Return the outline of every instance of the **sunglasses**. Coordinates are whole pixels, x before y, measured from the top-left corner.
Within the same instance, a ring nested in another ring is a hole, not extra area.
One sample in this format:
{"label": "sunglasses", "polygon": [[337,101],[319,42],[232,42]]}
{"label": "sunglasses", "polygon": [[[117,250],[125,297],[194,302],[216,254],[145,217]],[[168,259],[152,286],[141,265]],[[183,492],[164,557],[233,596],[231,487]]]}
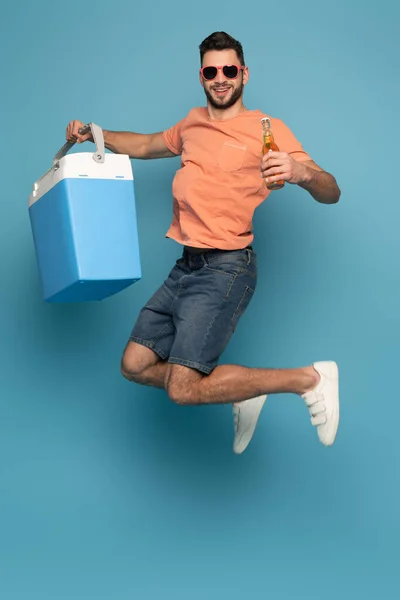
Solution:
{"label": "sunglasses", "polygon": [[224,76],[228,79],[233,79],[237,78],[240,71],[245,69],[245,66],[233,65],[227,65],[223,66],[208,66],[200,68],[200,73],[203,78],[208,81],[212,81],[217,77],[218,71],[222,70]]}

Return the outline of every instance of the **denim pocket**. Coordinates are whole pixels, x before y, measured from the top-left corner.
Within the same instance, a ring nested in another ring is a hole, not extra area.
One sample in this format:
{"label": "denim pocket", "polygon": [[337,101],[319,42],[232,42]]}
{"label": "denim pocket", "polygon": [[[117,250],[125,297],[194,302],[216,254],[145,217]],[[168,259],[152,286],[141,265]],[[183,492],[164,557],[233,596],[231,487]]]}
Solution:
{"label": "denim pocket", "polygon": [[234,331],[237,325],[240,318],[243,314],[248,306],[252,298],[254,293],[254,289],[248,286],[246,286],[241,298],[235,311],[233,315],[231,323]]}
{"label": "denim pocket", "polygon": [[227,268],[226,266],[226,262],[224,267],[224,264],[213,263],[209,264],[206,264],[204,268],[208,271],[209,271],[221,274],[232,278],[237,276],[238,272],[232,264],[230,264]]}
{"label": "denim pocket", "polygon": [[250,275],[253,279],[257,277],[257,264],[253,257],[249,263],[249,261],[246,250],[246,254],[244,257],[242,252],[238,255],[229,255],[223,259],[214,260],[212,259],[207,261],[206,268],[212,271],[228,274],[235,277],[242,274]]}

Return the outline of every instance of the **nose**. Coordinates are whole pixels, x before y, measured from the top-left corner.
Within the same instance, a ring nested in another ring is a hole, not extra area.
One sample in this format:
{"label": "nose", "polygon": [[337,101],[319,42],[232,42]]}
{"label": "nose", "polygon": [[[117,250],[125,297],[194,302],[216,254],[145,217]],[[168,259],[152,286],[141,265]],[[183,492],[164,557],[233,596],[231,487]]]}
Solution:
{"label": "nose", "polygon": [[219,69],[217,75],[216,80],[218,83],[222,83],[226,81],[226,78],[222,70],[223,69]]}

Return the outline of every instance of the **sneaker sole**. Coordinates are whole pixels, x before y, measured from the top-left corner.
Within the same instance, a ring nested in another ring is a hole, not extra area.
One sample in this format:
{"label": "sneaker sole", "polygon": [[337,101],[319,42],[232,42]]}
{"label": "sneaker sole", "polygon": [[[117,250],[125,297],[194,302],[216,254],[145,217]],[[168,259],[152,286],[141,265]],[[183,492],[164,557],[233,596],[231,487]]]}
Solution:
{"label": "sneaker sole", "polygon": [[233,446],[233,451],[235,454],[239,454],[243,453],[248,446],[254,434],[261,412],[267,398],[267,395],[262,402],[258,412],[257,416],[253,422],[244,430],[239,439]]}
{"label": "sneaker sole", "polygon": [[321,365],[321,372],[326,378],[332,382],[335,382],[335,394],[332,406],[332,411],[330,415],[330,423],[334,425],[330,426],[330,431],[328,435],[320,434],[320,429],[317,429],[319,439],[322,444],[326,446],[330,446],[334,443],[339,426],[340,414],[339,391],[339,372],[337,363],[333,361],[326,362]]}

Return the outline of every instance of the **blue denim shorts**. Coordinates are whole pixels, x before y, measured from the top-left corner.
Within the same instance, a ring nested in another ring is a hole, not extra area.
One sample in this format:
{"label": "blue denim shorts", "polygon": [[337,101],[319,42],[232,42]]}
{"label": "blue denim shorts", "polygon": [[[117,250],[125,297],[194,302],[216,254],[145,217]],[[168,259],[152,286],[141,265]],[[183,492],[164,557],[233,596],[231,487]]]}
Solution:
{"label": "blue denim shorts", "polygon": [[169,363],[180,364],[208,374],[213,370],[232,335],[240,318],[248,306],[256,287],[257,277],[257,256],[251,248],[231,251],[213,250],[202,253],[194,253],[184,247],[182,258],[178,260],[165,281],[141,310],[129,340],[148,347]]}

